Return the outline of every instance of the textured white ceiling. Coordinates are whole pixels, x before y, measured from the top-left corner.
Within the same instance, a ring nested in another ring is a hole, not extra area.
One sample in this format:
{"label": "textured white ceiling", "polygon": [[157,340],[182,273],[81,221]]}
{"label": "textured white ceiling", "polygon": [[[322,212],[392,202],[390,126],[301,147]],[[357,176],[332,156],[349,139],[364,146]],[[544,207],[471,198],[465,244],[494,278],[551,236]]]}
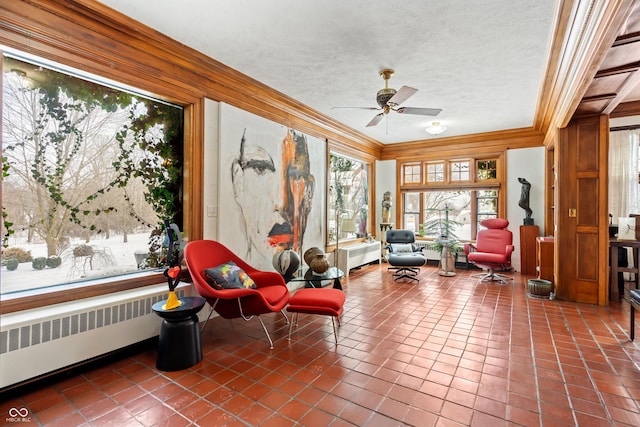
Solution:
{"label": "textured white ceiling", "polygon": [[[555,0],[445,0],[386,0],[275,0],[267,1],[245,0],[100,0],[105,4],[351,127],[383,143],[391,143],[434,138],[423,130],[434,120],[449,128],[442,136],[462,135],[532,126],[539,92],[547,63],[553,25]],[[389,86],[399,89],[403,84],[420,90],[403,105],[410,107],[443,108],[437,118],[391,113],[374,128],[365,127],[377,112],[364,110],[331,109],[335,106],[376,107],[375,94],[385,85],[378,73],[383,67],[396,70]]]}

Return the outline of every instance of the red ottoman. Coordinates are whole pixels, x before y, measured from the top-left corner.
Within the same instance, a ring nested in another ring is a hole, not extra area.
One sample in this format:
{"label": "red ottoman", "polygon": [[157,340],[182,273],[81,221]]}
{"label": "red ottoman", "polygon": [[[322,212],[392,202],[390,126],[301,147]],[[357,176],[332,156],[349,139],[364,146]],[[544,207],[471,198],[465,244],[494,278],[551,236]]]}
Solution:
{"label": "red ottoman", "polygon": [[[340,322],[340,317],[343,311],[343,306],[346,298],[343,291],[336,289],[310,288],[304,288],[295,292],[289,301],[287,311],[294,313],[295,322],[297,327],[298,315],[300,313],[315,314],[332,316],[332,322],[336,346],[338,342],[335,320],[336,318],[339,326]],[[293,317],[290,324],[289,337],[289,341],[291,338],[291,334],[294,322]]]}

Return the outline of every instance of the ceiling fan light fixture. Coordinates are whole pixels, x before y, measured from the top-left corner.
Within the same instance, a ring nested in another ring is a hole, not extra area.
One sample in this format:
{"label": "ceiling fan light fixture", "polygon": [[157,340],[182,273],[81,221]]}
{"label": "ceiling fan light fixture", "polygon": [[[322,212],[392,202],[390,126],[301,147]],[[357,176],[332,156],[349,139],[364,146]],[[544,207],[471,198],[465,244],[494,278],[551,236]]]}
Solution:
{"label": "ceiling fan light fixture", "polygon": [[428,133],[432,135],[438,135],[444,133],[447,129],[446,127],[441,125],[440,122],[432,122],[430,126],[429,126],[424,130]]}
{"label": "ceiling fan light fixture", "polygon": [[387,105],[390,99],[396,94],[396,90],[392,88],[386,88],[379,90],[377,93],[376,100],[380,108],[385,108]]}
{"label": "ceiling fan light fixture", "polygon": [[379,111],[365,127],[371,127],[376,126],[384,116],[391,112],[395,112],[399,114],[429,116],[437,116],[443,109],[428,108],[410,107],[401,106],[404,102],[413,96],[419,90],[408,86],[402,86],[399,90],[389,87],[389,79],[395,72],[391,69],[384,69],[380,71],[380,76],[385,80],[385,88],[379,90],[376,95],[376,101],[379,107],[332,107],[332,109],[337,108],[353,108]]}

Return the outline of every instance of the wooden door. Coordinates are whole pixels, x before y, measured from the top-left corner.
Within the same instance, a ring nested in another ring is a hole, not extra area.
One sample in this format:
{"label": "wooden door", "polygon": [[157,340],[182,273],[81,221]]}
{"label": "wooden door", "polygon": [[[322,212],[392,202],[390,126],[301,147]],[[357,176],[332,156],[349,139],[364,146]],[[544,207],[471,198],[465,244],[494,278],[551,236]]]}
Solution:
{"label": "wooden door", "polygon": [[572,120],[566,128],[561,129],[557,151],[557,187],[555,193],[555,199],[557,232],[556,241],[558,253],[562,255],[558,257],[556,293],[559,298],[572,301],[604,305],[608,303],[607,262],[608,258],[607,203],[608,193],[607,186],[608,116],[595,116],[586,118]]}

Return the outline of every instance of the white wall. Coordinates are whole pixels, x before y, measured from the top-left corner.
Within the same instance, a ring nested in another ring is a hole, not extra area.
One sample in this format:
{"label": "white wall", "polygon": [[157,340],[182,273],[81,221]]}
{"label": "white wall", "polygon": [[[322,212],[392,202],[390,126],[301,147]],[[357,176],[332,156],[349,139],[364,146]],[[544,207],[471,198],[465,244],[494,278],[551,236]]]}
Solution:
{"label": "white wall", "polygon": [[376,169],[376,180],[375,185],[376,191],[374,204],[375,202],[376,204],[375,233],[374,234],[377,240],[385,241],[379,225],[382,221],[382,204],[383,196],[386,191],[390,191],[393,195],[391,211],[391,222],[395,222],[396,214],[397,200],[395,200],[396,186],[396,160],[386,160],[384,161],[376,161],[375,165]]}
{"label": "white wall", "polygon": [[531,183],[530,198],[530,207],[533,211],[532,216],[534,220],[534,225],[540,226],[540,234],[544,234],[544,197],[545,147],[536,147],[535,148],[515,149],[507,150],[507,180],[506,184],[507,204],[507,218],[510,223],[509,228],[512,232],[515,249],[512,255],[512,265],[516,271],[521,271],[520,248],[520,228],[526,215],[524,210],[518,206],[521,193],[521,184],[517,181],[520,176]]}

